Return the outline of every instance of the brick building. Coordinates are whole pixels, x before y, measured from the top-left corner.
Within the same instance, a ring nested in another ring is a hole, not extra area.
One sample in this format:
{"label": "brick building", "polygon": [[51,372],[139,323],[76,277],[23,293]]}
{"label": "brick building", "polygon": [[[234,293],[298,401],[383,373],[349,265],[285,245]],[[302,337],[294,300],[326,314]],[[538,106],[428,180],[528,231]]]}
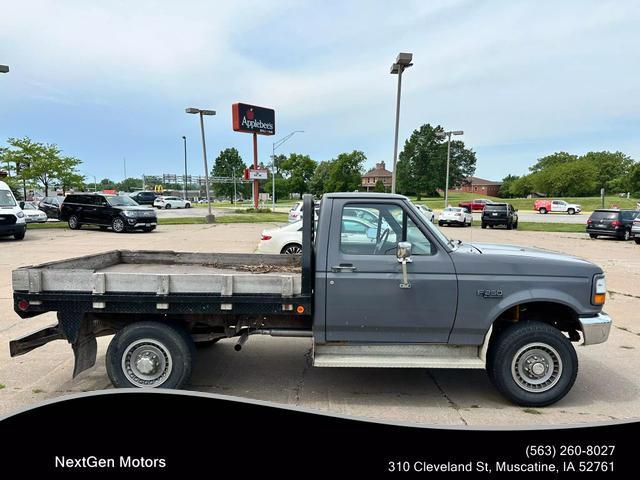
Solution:
{"label": "brick building", "polygon": [[383,161],[376,164],[374,169],[370,170],[362,176],[362,180],[361,187],[367,191],[373,190],[378,180],[382,181],[384,185],[386,190],[390,190],[392,182],[392,172],[386,170],[384,161]]}
{"label": "brick building", "polygon": [[466,178],[461,185],[460,185],[454,189],[457,191],[467,192],[485,196],[499,196],[499,192],[502,182],[492,181],[472,176]]}

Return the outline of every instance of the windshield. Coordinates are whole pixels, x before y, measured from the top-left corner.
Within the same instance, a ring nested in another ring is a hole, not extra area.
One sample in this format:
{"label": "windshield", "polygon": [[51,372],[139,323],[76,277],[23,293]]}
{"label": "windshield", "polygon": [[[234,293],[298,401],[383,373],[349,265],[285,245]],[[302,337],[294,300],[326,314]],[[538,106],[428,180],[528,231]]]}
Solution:
{"label": "windshield", "polygon": [[615,220],[618,218],[619,212],[612,212],[596,211],[591,215],[591,219],[594,220],[598,221],[607,220]]}
{"label": "windshield", "polygon": [[503,204],[488,204],[485,206],[485,210],[490,211],[494,210],[495,211],[505,210],[507,209],[507,205]]}
{"label": "windshield", "polygon": [[16,204],[12,194],[9,190],[0,190],[0,206],[3,207],[8,207],[15,206]]}
{"label": "windshield", "polygon": [[106,197],[108,202],[111,206],[136,206],[139,204],[133,200],[133,199],[129,197],[119,196],[115,196],[113,197]]}
{"label": "windshield", "polygon": [[[446,245],[453,247],[453,243],[451,239],[446,236],[445,234],[429,221],[422,222],[431,233],[436,237],[437,237],[440,242]],[[450,208],[446,208],[445,210],[453,210]],[[414,207],[416,206],[412,204]]]}

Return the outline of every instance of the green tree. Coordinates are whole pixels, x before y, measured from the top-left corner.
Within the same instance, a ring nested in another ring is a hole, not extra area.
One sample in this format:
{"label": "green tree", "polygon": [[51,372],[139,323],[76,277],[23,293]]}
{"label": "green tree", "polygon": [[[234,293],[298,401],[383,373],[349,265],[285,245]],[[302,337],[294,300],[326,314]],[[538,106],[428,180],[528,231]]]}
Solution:
{"label": "green tree", "polygon": [[350,153],[342,153],[329,162],[328,175],[324,184],[324,188],[325,192],[348,192],[357,191],[361,184],[361,178],[363,171],[363,166],[366,159],[365,153],[355,150]]}
{"label": "green tree", "polygon": [[279,169],[288,182],[288,188],[291,193],[298,193],[301,195],[310,191],[310,182],[318,164],[307,155],[292,153],[286,160],[279,162]]}
{"label": "green tree", "polygon": [[499,197],[504,198],[512,198],[515,196],[511,190],[514,183],[521,177],[509,174],[502,179],[502,184],[499,193]]}
{"label": "green tree", "polygon": [[83,162],[75,157],[63,155],[61,151],[57,145],[34,142],[28,137],[20,138],[8,138],[7,143],[11,146],[3,151],[3,161],[13,165],[18,177],[25,182],[33,181],[41,184],[47,196],[51,184],[57,184],[65,190],[72,187],[81,186],[85,178],[79,174],[76,169]]}
{"label": "green tree", "polygon": [[566,152],[557,152],[547,156],[539,158],[535,164],[529,168],[530,172],[534,173],[542,171],[555,166],[572,162],[578,159],[577,155],[570,154]]}
{"label": "green tree", "polygon": [[330,161],[321,161],[317,166],[310,180],[309,185],[309,190],[315,197],[319,197],[328,192],[326,184],[329,174],[331,163]]}
{"label": "green tree", "polygon": [[[438,189],[445,187],[446,179],[447,145],[446,139],[437,134],[444,131],[440,126],[434,127],[429,124],[425,124],[413,132],[411,136],[405,143],[397,165],[397,188],[399,192],[407,194],[415,194],[419,200],[423,194],[435,195]],[[449,185],[452,186],[460,183],[467,177],[475,174],[476,156],[473,150],[465,148],[464,142],[452,139],[451,143]]]}
{"label": "green tree", "polygon": [[636,198],[640,196],[640,163],[635,163],[630,170],[628,184],[628,189]]}
{"label": "green tree", "polygon": [[[233,148],[228,148],[220,152],[216,159],[211,173],[213,176],[234,177],[238,180],[242,179],[244,175],[244,170],[247,168],[240,155],[237,149]],[[214,186],[216,194],[225,197],[231,198],[234,203],[236,199],[233,197],[234,187],[233,183],[218,183]],[[246,187],[243,188],[239,182],[236,184],[237,192],[245,191]]]}
{"label": "green tree", "polygon": [[608,191],[619,193],[629,191],[629,175],[634,165],[633,159],[627,155],[618,151],[616,152],[603,151],[599,152],[589,152],[579,158],[592,165],[596,170],[596,190],[603,188]]}
{"label": "green tree", "polygon": [[[123,180],[115,185],[115,189],[121,192],[131,192],[142,188],[142,179],[133,177],[131,177]],[[174,185],[179,188],[176,189],[182,190],[185,186],[181,184],[182,185]],[[171,187],[165,184],[165,188],[169,188]]]}
{"label": "green tree", "polygon": [[374,187],[373,191],[379,193],[384,193],[386,192],[386,188],[382,180],[377,180]]}

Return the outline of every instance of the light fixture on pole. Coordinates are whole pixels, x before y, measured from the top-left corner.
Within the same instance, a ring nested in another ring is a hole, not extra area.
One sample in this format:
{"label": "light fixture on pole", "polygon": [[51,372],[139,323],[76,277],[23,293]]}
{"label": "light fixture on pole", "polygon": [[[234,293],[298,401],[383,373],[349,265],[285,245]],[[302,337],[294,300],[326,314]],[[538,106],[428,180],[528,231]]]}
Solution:
{"label": "light fixture on pole", "polygon": [[460,130],[461,131],[450,131],[446,132],[442,131],[438,131],[436,134],[437,137],[443,138],[447,137],[447,158],[446,169],[445,192],[445,201],[444,205],[446,209],[448,205],[449,176],[450,162],[451,135],[463,135],[464,132]]}
{"label": "light fixture on pole", "polygon": [[204,122],[203,118],[205,115],[210,116],[217,115],[214,110],[199,109],[197,108],[192,107],[186,108],[185,112],[191,114],[199,114],[200,118],[201,135],[202,139],[203,154],[205,174],[205,183],[208,207],[208,214],[205,218],[207,223],[211,223],[215,222],[215,217],[212,213],[211,207],[210,184],[206,150],[206,146],[204,128]]}
{"label": "light fixture on pole", "polygon": [[182,136],[184,147],[184,183],[184,199],[186,202],[187,198],[187,151],[186,136]]}
{"label": "light fixture on pole", "polygon": [[396,193],[396,171],[399,129],[399,116],[400,110],[401,88],[402,74],[405,69],[410,67],[413,65],[412,60],[412,53],[399,53],[395,62],[391,65],[390,74],[398,74],[395,124],[394,147],[391,193]]}
{"label": "light fixture on pole", "polygon": [[304,133],[304,131],[294,131],[289,134],[281,139],[277,141],[272,143],[272,157],[271,155],[272,163],[272,211],[275,212],[275,205],[276,201],[275,200],[275,150],[285,143],[293,136],[297,133]]}
{"label": "light fixture on pole", "polygon": [[5,65],[0,65],[0,73],[8,73],[9,71],[9,66]]}

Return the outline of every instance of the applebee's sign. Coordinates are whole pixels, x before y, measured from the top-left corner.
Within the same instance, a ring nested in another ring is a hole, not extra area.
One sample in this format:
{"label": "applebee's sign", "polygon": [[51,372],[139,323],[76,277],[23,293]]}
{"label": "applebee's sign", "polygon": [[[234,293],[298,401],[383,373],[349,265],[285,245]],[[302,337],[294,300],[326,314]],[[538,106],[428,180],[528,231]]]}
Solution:
{"label": "applebee's sign", "polygon": [[275,110],[241,103],[234,103],[232,107],[233,129],[234,131],[250,133],[266,135],[275,135]]}

